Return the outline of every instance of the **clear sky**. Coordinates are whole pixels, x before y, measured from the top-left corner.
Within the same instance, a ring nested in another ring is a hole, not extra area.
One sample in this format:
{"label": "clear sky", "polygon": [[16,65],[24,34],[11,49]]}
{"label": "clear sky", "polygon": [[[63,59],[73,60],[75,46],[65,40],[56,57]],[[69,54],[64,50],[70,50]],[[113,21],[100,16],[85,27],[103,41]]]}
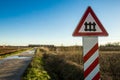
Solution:
{"label": "clear sky", "polygon": [[97,16],[102,23],[106,30],[108,31],[109,35],[108,37],[99,37],[99,44],[102,44],[110,42],[120,42],[120,0],[0,0],[0,45],[19,45],[38,44],[49,44],[62,45],[60,44],[67,45],[82,45],[82,38],[80,37],[72,37],[72,34],[77,25],[86,9],[89,6],[91,6]]}

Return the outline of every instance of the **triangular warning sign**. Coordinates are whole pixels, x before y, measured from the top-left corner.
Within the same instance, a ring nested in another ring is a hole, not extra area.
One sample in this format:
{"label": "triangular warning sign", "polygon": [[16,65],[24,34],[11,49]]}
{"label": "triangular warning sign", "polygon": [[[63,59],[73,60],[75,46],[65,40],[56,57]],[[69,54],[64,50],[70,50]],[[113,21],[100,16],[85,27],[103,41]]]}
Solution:
{"label": "triangular warning sign", "polygon": [[88,7],[82,18],[80,22],[76,28],[73,34],[73,36],[108,36],[108,35],[107,31],[106,31],[101,23],[91,8],[92,7]]}

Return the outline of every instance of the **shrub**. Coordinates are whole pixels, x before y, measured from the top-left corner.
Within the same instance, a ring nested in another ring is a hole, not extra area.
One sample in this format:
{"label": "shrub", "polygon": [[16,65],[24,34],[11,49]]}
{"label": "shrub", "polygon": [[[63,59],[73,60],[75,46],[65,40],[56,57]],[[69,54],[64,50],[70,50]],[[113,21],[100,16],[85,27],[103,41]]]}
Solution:
{"label": "shrub", "polygon": [[83,80],[84,79],[83,74],[83,67],[80,66],[82,65],[79,65],[71,61],[68,61],[61,57],[62,56],[51,54],[44,54],[44,59],[45,65],[44,66],[45,68],[48,72],[52,79],[53,80]]}

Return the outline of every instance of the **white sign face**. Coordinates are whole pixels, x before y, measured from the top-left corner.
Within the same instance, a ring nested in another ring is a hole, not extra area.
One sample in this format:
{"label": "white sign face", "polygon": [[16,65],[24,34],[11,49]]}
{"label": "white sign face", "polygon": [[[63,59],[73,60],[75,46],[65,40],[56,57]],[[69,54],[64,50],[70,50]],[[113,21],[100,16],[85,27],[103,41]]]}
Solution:
{"label": "white sign face", "polygon": [[97,23],[94,19],[90,13],[89,13],[87,17],[86,18],[86,19],[81,27],[82,28],[78,31],[80,32],[84,32],[82,33],[86,32],[84,33],[88,32],[93,33],[99,32],[103,32],[102,31],[99,27]]}
{"label": "white sign face", "polygon": [[73,33],[73,36],[108,36],[108,33],[107,32],[97,17],[93,11],[89,6],[86,11],[82,17],[82,18],[76,28]]}

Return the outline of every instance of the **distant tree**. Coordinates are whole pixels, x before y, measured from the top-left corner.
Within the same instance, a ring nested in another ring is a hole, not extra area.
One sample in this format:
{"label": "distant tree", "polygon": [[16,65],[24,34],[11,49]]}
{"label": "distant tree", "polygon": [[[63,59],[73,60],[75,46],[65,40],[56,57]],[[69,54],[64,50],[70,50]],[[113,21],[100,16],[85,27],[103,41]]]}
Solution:
{"label": "distant tree", "polygon": [[110,47],[113,46],[120,46],[120,42],[116,42],[112,43],[108,43],[104,45]]}

